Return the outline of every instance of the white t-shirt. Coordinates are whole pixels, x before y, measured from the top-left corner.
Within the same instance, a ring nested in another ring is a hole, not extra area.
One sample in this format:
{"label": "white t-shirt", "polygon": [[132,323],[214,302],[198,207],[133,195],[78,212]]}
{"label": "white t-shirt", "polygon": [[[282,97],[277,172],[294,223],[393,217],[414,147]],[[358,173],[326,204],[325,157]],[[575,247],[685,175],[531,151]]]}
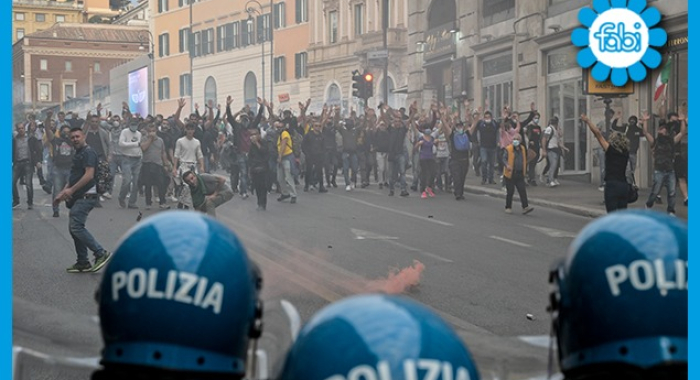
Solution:
{"label": "white t-shirt", "polygon": [[133,132],[127,128],[121,131],[119,139],[119,147],[122,155],[132,157],[142,157],[142,152],[139,144],[142,138],[141,132],[137,131]]}
{"label": "white t-shirt", "polygon": [[174,155],[180,162],[197,163],[201,159],[203,159],[203,155],[201,149],[201,143],[196,138],[189,139],[185,136],[177,140]]}
{"label": "white t-shirt", "polygon": [[549,139],[549,142],[547,146],[547,149],[559,148],[559,130],[550,125],[544,130],[545,139]]}

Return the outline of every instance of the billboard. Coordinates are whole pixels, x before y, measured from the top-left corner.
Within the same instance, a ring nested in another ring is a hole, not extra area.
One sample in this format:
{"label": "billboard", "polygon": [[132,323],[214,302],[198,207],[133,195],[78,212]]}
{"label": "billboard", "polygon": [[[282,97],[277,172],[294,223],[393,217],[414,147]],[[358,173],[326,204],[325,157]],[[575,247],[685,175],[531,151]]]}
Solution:
{"label": "billboard", "polygon": [[128,73],[128,86],[129,108],[133,115],[137,113],[144,117],[149,114],[149,106],[148,67],[146,66],[130,72]]}

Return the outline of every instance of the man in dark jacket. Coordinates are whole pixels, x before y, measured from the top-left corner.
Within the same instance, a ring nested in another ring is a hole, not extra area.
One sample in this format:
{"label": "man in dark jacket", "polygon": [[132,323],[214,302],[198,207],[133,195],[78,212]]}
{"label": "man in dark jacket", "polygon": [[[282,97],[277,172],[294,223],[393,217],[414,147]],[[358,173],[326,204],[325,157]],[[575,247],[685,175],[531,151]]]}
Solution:
{"label": "man in dark jacket", "polygon": [[307,192],[310,186],[314,186],[317,181],[319,184],[319,193],[326,193],[327,191],[324,186],[323,175],[323,161],[325,150],[324,135],[321,130],[322,126],[320,122],[315,121],[310,132],[305,135],[302,145],[302,150],[306,156],[306,170],[304,191]]}
{"label": "man in dark jacket", "polygon": [[268,186],[269,161],[270,153],[267,141],[261,138],[259,129],[250,129],[249,133],[251,144],[248,156],[248,161],[252,182],[257,198],[257,210],[262,211],[266,210]]}
{"label": "man in dark jacket", "polygon": [[15,127],[18,134],[12,139],[13,187],[13,208],[17,208],[20,204],[19,195],[17,185],[20,177],[24,178],[24,182],[26,186],[27,204],[30,211],[33,207],[33,184],[32,184],[34,169],[40,167],[42,160],[42,143],[32,134],[28,135],[25,130],[23,123],[16,123]]}

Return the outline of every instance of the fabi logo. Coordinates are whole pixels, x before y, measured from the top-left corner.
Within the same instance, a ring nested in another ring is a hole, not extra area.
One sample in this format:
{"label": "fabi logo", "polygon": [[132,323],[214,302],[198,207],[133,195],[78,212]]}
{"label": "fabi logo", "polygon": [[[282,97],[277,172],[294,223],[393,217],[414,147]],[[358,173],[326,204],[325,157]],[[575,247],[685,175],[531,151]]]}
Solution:
{"label": "fabi logo", "polygon": [[592,68],[591,73],[594,79],[600,82],[610,79],[615,86],[624,86],[630,79],[638,83],[646,78],[648,68],[653,69],[659,66],[662,60],[661,54],[653,48],[663,46],[667,40],[667,34],[662,28],[652,28],[660,22],[662,16],[655,7],[647,7],[646,0],[593,0],[593,8],[582,8],[579,12],[579,21],[588,29],[578,28],[573,31],[571,38],[573,44],[584,48],[578,54],[577,59],[580,66],[584,68]]}

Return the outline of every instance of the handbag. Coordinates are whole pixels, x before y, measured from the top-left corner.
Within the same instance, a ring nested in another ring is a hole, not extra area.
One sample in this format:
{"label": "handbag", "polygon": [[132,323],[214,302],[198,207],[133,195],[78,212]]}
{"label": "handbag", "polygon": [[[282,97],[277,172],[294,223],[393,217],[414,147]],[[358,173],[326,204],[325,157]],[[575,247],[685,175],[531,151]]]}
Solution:
{"label": "handbag", "polygon": [[628,184],[628,204],[635,203],[638,199],[639,194],[638,193],[638,188],[636,185],[632,184]]}

